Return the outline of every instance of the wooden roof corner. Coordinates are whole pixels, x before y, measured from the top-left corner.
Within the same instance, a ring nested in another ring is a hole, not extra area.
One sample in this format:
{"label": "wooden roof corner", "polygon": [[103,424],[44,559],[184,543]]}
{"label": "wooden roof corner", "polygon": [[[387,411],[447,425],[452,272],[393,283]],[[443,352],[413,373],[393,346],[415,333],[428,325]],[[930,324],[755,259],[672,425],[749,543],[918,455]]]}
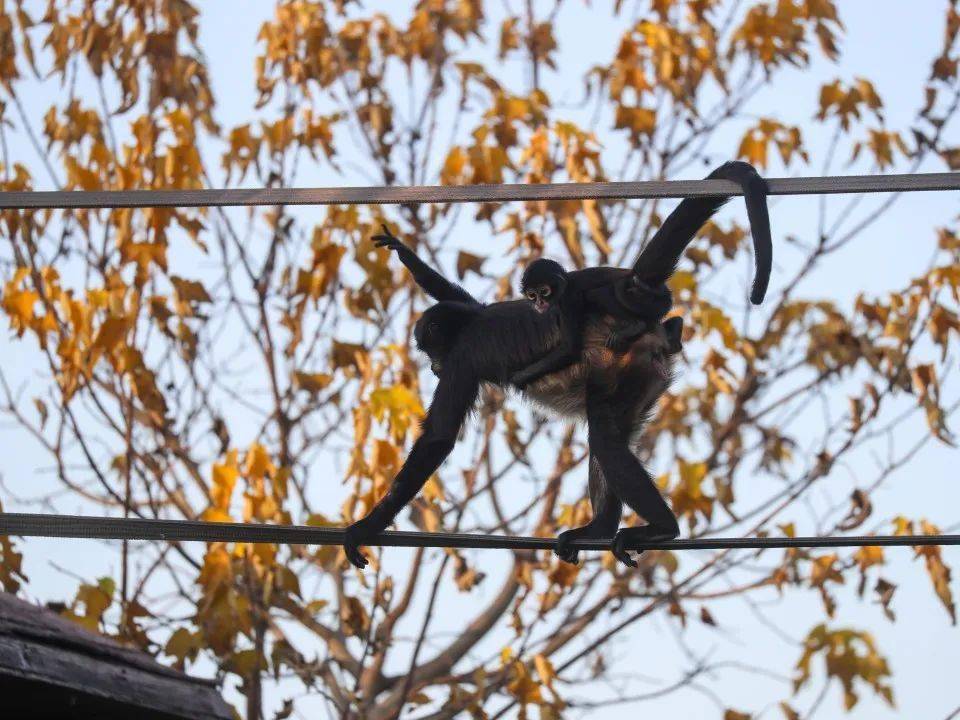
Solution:
{"label": "wooden roof corner", "polygon": [[34,605],[0,591],[0,693],[5,711],[14,707],[29,711],[31,717],[74,717],[121,718],[135,717],[139,720],[235,720],[234,711],[221,697],[215,680],[192,677],[159,663],[147,654],[91,632],[45,608]]}

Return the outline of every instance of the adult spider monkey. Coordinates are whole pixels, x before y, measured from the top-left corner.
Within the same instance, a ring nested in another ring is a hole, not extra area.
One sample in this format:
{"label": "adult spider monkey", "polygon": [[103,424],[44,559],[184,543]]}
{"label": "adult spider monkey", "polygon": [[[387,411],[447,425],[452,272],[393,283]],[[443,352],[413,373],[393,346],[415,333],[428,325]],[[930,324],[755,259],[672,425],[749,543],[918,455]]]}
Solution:
{"label": "adult spider monkey", "polygon": [[[560,534],[555,552],[564,560],[575,563],[577,554],[568,544],[577,537],[613,537],[611,551],[625,564],[636,566],[625,547],[637,541],[677,537],[679,530],[676,519],[633,451],[656,399],[668,388],[672,373],[672,347],[679,336],[680,320],[676,317],[640,337],[626,352],[614,355],[607,343],[618,322],[610,316],[589,317],[584,330],[582,360],[527,385],[525,395],[567,417],[586,416],[590,449],[589,488],[595,518],[586,526]],[[483,305],[458,286],[444,279],[395,238],[387,237],[379,241],[395,250],[423,289],[440,302],[424,312],[415,329],[416,342],[430,357],[439,381],[419,437],[387,493],[367,516],[345,529],[344,550],[351,563],[362,569],[368,562],[358,546],[386,528],[451,451],[464,419],[474,403],[482,381],[502,384],[559,345],[564,329],[558,313],[538,313],[528,301],[512,301]],[[696,232],[728,198],[687,198],[671,213],[630,270],[611,268],[611,282],[630,282],[631,273],[653,286],[663,285]],[[769,252],[765,256],[757,244],[758,275],[753,297],[763,297],[769,271]],[[647,521],[647,525],[617,530],[624,502]],[[728,164],[711,173],[710,177],[744,178],[744,163]],[[751,209],[749,191],[747,197],[754,233],[767,224],[765,203]]]}

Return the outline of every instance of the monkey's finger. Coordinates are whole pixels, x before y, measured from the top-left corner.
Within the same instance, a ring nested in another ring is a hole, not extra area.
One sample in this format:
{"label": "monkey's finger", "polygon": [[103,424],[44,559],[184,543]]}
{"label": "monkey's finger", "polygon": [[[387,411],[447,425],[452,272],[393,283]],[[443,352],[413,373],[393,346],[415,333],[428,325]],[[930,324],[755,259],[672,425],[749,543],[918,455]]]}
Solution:
{"label": "monkey's finger", "polygon": [[393,237],[391,232],[385,223],[382,223],[381,226],[382,229],[384,234],[389,237]]}
{"label": "monkey's finger", "polygon": [[363,570],[368,562],[366,556],[361,552],[357,546],[344,544],[344,551],[349,561],[357,568]]}
{"label": "monkey's finger", "polygon": [[615,537],[611,547],[611,551],[616,558],[628,566],[635,568],[638,568],[638,563],[632,558],[624,547],[625,537],[619,532]]}

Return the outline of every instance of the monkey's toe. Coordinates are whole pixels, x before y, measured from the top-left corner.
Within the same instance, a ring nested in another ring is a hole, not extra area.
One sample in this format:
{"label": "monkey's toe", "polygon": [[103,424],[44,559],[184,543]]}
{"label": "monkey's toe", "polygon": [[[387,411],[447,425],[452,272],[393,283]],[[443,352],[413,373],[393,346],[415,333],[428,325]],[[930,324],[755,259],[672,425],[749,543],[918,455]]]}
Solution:
{"label": "monkey's toe", "polygon": [[631,528],[625,528],[618,531],[611,544],[611,552],[619,561],[632,568],[637,568],[638,564],[636,560],[631,557],[625,546],[629,539],[629,533],[625,533]]}

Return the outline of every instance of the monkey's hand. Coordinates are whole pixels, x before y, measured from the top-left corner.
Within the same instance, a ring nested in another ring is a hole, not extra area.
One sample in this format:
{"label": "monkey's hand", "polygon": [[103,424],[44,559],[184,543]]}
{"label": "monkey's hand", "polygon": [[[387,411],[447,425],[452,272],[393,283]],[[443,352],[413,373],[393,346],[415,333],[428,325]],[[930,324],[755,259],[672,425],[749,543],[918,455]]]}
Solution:
{"label": "monkey's hand", "polygon": [[386,225],[382,223],[383,234],[375,235],[372,239],[376,247],[380,248],[385,247],[395,251],[399,251],[408,249],[406,245],[398,238],[392,234]]}
{"label": "monkey's hand", "polygon": [[343,549],[348,560],[359,569],[363,570],[368,563],[367,557],[358,548],[371,538],[378,534],[382,528],[376,528],[367,516],[344,529]]}

